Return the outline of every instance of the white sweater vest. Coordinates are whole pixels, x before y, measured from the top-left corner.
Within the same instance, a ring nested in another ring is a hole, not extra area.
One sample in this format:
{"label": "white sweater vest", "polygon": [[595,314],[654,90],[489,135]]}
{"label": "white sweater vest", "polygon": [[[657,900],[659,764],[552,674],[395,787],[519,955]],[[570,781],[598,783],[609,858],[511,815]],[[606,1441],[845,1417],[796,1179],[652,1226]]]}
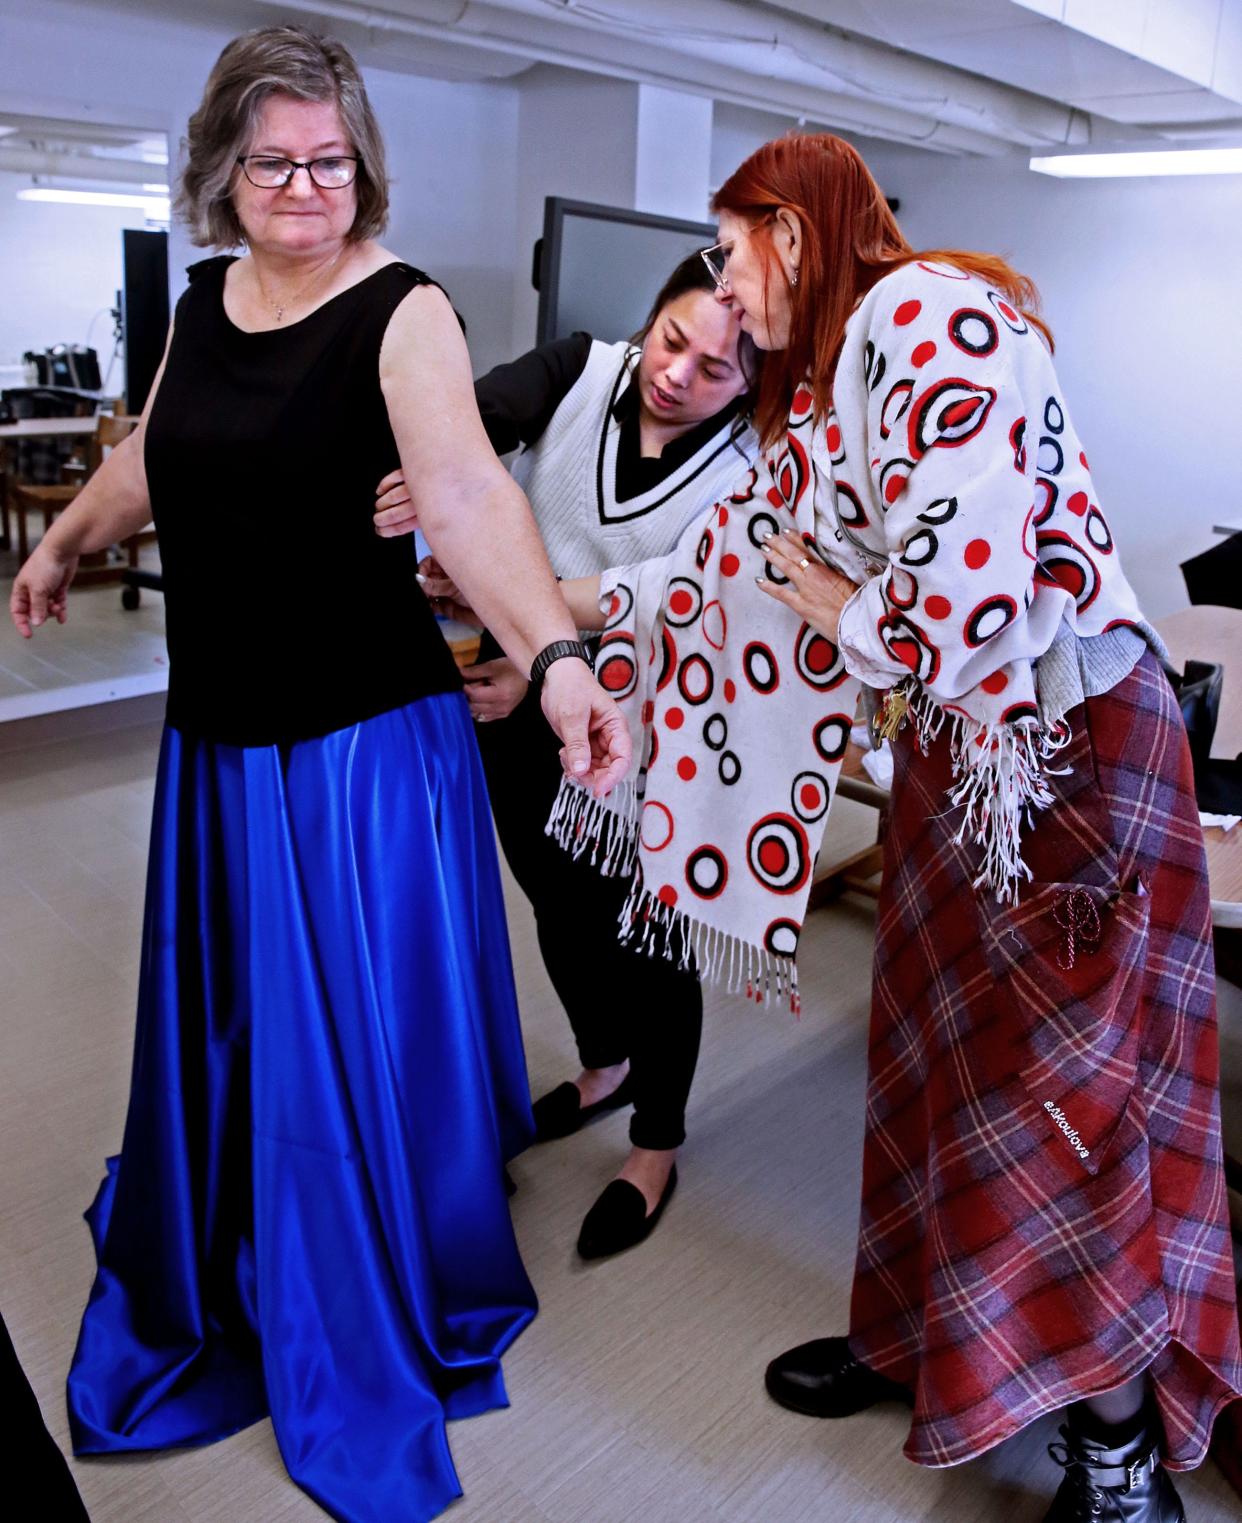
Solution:
{"label": "white sweater vest", "polygon": [[584,372],[561,402],[541,438],[515,460],[511,473],[529,497],[553,570],[561,577],[572,578],[666,555],[691,523],[745,482],[758,450],[758,439],[746,420],[735,416],[657,486],[620,504],[616,499],[616,464],[621,425],[612,412],[636,370],[639,351],[623,341],[610,345],[593,340]]}

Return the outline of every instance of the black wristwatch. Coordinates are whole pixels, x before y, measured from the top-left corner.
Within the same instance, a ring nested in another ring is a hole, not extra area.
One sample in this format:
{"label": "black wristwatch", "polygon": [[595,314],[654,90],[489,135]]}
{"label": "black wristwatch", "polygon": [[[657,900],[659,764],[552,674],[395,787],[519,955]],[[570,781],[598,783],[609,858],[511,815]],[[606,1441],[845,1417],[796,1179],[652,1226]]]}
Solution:
{"label": "black wristwatch", "polygon": [[582,660],[590,667],[590,656],[584,645],[579,641],[562,640],[554,642],[546,646],[538,653],[533,662],[530,673],[530,683],[535,689],[539,688],[549,667],[558,660],[568,657],[574,657]]}

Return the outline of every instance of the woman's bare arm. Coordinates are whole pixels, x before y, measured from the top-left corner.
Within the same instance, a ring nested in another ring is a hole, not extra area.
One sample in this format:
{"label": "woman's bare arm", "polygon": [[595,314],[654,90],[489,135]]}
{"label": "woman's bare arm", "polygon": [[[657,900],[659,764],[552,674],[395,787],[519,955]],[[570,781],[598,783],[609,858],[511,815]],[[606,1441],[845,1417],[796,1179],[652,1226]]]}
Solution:
{"label": "woman's bare arm", "polygon": [[138,426],[130,436],[114,448],[67,508],[55,520],[19,572],[11,592],[10,613],[16,628],[26,638],[50,617],[65,623],[67,594],[79,557],[123,540],[142,529],[150,521],[151,509],[144,462],[145,429],[167,360],[168,344]]}
{"label": "woman's bare arm", "polygon": [[[451,305],[436,287],[420,287],[408,295],[392,316],[381,351],[380,379],[406,482],[422,530],[434,554],[477,615],[524,675],[545,645],[577,639],[577,629],[549,565],[527,501],[492,450],[477,409],[467,350]],[[542,690],[544,712],[566,746],[566,770],[604,791],[623,776],[629,761],[629,736],[623,718],[580,660],[560,660],[549,668]]]}

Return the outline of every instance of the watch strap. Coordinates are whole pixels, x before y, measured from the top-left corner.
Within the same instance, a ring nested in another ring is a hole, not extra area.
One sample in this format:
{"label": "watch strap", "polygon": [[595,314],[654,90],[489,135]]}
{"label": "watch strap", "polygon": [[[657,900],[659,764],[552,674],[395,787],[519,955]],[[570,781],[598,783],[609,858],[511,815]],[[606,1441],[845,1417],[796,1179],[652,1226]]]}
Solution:
{"label": "watch strap", "polygon": [[589,654],[581,641],[562,640],[551,643],[543,648],[536,656],[532,664],[530,675],[530,683],[536,688],[540,687],[548,668],[558,660],[569,657],[576,657],[591,666]]}

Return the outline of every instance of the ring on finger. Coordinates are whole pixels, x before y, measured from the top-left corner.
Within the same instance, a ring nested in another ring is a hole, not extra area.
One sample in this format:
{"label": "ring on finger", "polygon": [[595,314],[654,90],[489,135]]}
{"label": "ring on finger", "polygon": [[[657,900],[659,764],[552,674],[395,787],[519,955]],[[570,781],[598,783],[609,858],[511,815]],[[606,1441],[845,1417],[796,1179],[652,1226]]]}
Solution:
{"label": "ring on finger", "polygon": [[809,558],[803,556],[797,563],[799,569],[806,569],[810,563]]}

